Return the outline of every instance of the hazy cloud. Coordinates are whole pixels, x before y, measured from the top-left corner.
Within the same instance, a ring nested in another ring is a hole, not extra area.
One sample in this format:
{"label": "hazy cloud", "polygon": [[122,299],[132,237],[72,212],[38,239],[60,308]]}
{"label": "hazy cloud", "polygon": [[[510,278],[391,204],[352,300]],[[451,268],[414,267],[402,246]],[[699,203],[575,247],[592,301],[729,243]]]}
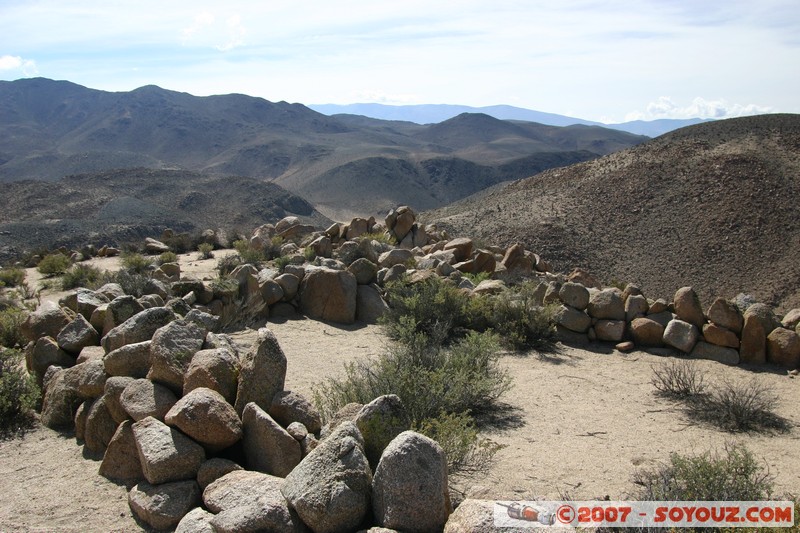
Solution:
{"label": "hazy cloud", "polygon": [[240,15],[234,14],[226,18],[224,22],[220,21],[214,14],[208,11],[203,11],[195,15],[192,24],[181,31],[181,41],[184,46],[196,43],[201,46],[210,46],[220,51],[230,51],[245,44],[246,29],[242,23]]}
{"label": "hazy cloud", "polygon": [[38,74],[38,70],[34,61],[21,58],[23,57],[8,55],[0,56],[0,71],[20,71],[24,76],[29,76]]}
{"label": "hazy cloud", "polygon": [[707,100],[701,97],[696,97],[687,106],[681,106],[668,96],[661,96],[655,101],[648,104],[645,111],[634,111],[627,114],[625,121],[637,120],[675,119],[696,118],[730,118],[774,112],[773,108],[752,104],[729,103],[723,99],[713,100]]}

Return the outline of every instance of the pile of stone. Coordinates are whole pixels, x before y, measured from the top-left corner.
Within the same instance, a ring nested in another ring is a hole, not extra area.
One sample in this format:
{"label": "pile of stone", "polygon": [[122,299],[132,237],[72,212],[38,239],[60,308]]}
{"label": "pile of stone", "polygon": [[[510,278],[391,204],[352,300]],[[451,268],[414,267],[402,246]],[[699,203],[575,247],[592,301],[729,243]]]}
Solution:
{"label": "pile of stone", "polygon": [[[182,315],[183,304],[150,305],[156,298],[133,299],[111,284],[96,291],[81,289],[62,299],[61,305],[45,304],[26,320],[24,331],[30,342],[26,350],[29,369],[41,382],[44,393],[41,421],[52,429],[72,429],[88,453],[102,457],[98,473],[130,487],[129,506],[137,518],[152,528],[191,531],[350,531],[376,526],[405,531],[441,531],[451,511],[445,454],[435,441],[410,430],[404,407],[397,396],[383,396],[366,405],[349,405],[325,428],[315,407],[302,395],[284,389],[287,360],[272,331],[260,328],[256,343],[243,354],[227,335],[214,333],[217,318],[193,309]],[[97,314],[104,307],[104,321]]]}

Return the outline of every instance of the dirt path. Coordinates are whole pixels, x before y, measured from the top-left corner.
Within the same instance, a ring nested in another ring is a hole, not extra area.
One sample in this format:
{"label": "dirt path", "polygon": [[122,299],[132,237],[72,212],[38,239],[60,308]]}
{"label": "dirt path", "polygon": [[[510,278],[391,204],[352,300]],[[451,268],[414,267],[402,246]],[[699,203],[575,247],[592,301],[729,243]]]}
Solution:
{"label": "dirt path", "polygon": [[[723,449],[726,443],[738,442],[747,446],[775,477],[776,493],[800,492],[800,381],[778,373],[757,373],[708,361],[697,361],[709,380],[757,378],[769,384],[780,398],[778,412],[795,426],[789,433],[776,435],[732,434],[690,423],[675,405],[654,395],[651,383],[652,367],[665,359],[642,351],[624,355],[599,346],[597,352],[561,346],[556,353],[503,357],[502,362],[514,378],[514,387],[503,399],[507,407],[485,434],[505,447],[499,451],[490,474],[466,481],[470,494],[477,497],[519,499],[542,496],[554,499],[565,493],[576,498],[624,498],[633,487],[631,477],[635,469],[666,461],[671,453],[698,453]],[[97,476],[98,461],[84,459],[74,439],[40,427],[22,438],[0,443],[0,531],[128,531],[141,529],[130,516],[125,489]],[[342,327],[304,319],[270,323],[289,361],[285,387],[310,396],[314,385],[328,377],[343,375],[343,363],[382,352],[385,341],[378,326]],[[255,329],[234,333],[235,340],[244,347],[253,342]],[[196,265],[198,274],[209,265]]]}

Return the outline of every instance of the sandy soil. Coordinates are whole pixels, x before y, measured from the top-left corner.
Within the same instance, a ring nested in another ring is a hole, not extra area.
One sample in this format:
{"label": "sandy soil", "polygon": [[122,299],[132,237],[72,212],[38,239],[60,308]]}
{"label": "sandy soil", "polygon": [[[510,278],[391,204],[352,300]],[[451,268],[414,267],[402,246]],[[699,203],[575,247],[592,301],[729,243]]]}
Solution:
{"label": "sandy soil", "polygon": [[[498,499],[557,498],[564,493],[576,498],[624,498],[634,486],[631,480],[635,468],[651,466],[668,459],[670,452],[695,453],[724,449],[726,444],[737,442],[746,445],[774,476],[776,493],[800,492],[800,379],[790,379],[785,373],[755,372],[707,361],[697,362],[709,379],[757,379],[766,381],[780,397],[778,412],[795,426],[789,433],[773,435],[755,434],[734,435],[690,422],[676,405],[653,395],[652,366],[665,358],[643,352],[623,354],[599,345],[588,350],[560,346],[554,353],[503,356],[502,363],[514,378],[514,387],[503,399],[504,409],[489,422],[485,434],[505,447],[499,451],[490,473],[461,483],[471,496]],[[142,529],[129,515],[125,488],[114,484],[97,475],[98,461],[84,458],[74,438],[39,427],[21,438],[0,443],[0,531],[129,531]],[[378,326],[340,326],[302,319],[267,324],[275,332],[288,359],[286,388],[310,395],[314,384],[343,373],[343,362],[380,354],[386,342]],[[216,263],[212,261],[186,263],[183,270],[200,276]],[[244,349],[255,339],[255,330],[244,330],[232,336]]]}

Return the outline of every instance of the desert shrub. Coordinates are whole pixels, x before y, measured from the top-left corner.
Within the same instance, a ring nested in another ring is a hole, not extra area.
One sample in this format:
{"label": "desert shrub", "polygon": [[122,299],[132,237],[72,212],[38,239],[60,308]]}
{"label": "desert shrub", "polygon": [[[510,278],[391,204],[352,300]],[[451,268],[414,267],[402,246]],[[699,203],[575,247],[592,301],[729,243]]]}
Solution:
{"label": "desert shrub", "polygon": [[370,242],[372,241],[376,241],[382,244],[392,245],[395,246],[398,244],[395,238],[391,236],[385,232],[375,232],[363,234],[356,239],[357,242],[366,241]]}
{"label": "desert shrub", "polygon": [[238,240],[233,242],[233,246],[236,250],[243,264],[251,264],[257,266],[264,262],[268,259],[267,254],[264,250],[255,248],[246,240]]}
{"label": "desert shrub", "polygon": [[14,267],[0,269],[0,286],[4,286],[9,288],[21,285],[24,282],[26,275],[25,269]]}
{"label": "desert shrub", "polygon": [[156,259],[155,263],[158,265],[169,263],[174,263],[178,261],[177,253],[171,251],[167,251],[160,254],[158,258]]}
{"label": "desert shrub", "polygon": [[25,346],[27,340],[22,334],[21,327],[27,317],[27,312],[23,309],[10,305],[0,311],[0,346],[11,348]]}
{"label": "desert shrub", "polygon": [[98,283],[102,284],[107,283],[116,283],[121,286],[125,294],[134,296],[138,298],[142,296],[146,293],[148,284],[151,278],[146,274],[136,272],[127,270],[122,270],[112,273],[104,273],[102,280]]}
{"label": "desert shrub", "polygon": [[75,264],[68,270],[64,274],[61,279],[62,289],[67,290],[79,287],[92,288],[98,287],[98,282],[103,278],[102,271],[96,267],[84,264]]}
{"label": "desert shrub", "polygon": [[[178,233],[161,240],[165,244],[175,253],[181,254],[189,252],[195,249],[199,240],[199,236],[193,236],[186,232],[182,233]],[[173,261],[165,261],[169,263]]]}
{"label": "desert shrub", "polygon": [[469,273],[465,273],[464,276],[472,282],[476,286],[482,282],[491,279],[491,274],[485,272],[481,272],[476,274]]}
{"label": "desert shrub", "polygon": [[291,257],[287,256],[280,256],[275,258],[273,262],[277,269],[282,273],[285,267],[285,266],[291,263]]}
{"label": "desert shrub", "polygon": [[70,259],[66,256],[60,253],[53,253],[43,258],[38,264],[37,269],[42,275],[50,277],[63,274],[71,265]]}
{"label": "desert shrub", "polygon": [[675,360],[653,367],[654,374],[651,382],[660,395],[675,399],[691,399],[703,396],[706,391],[706,384],[700,371],[692,362],[685,360]]}
{"label": "desert shrub", "polygon": [[443,414],[437,417],[426,419],[413,429],[437,441],[446,453],[448,464],[448,471],[451,475],[462,476],[468,476],[487,471],[491,465],[495,453],[503,447],[493,441],[480,437],[479,432],[471,416],[463,414]]}
{"label": "desert shrub", "polygon": [[304,250],[303,255],[306,261],[310,262],[314,261],[317,257],[317,255],[313,248],[311,246],[307,246]]}
{"label": "desert shrub", "polygon": [[778,397],[768,385],[756,379],[742,382],[734,382],[726,380],[714,385],[708,394],[691,403],[689,409],[692,416],[704,420],[729,432],[742,432],[771,430],[786,431],[789,427],[789,423],[781,417],[775,414],[774,410],[778,402]]}
{"label": "desert shrub", "polygon": [[231,273],[234,269],[243,264],[242,259],[238,254],[230,254],[224,257],[223,257],[218,260],[216,268],[219,276],[226,276]]}
{"label": "desert shrub", "polygon": [[488,318],[489,326],[499,334],[505,347],[512,350],[519,350],[530,347],[545,347],[552,339],[554,335],[553,317],[557,306],[551,305],[542,307],[535,304],[532,291],[528,285],[524,285],[516,291],[508,290],[493,298],[488,310]]}
{"label": "desert shrub", "polygon": [[400,280],[388,284],[386,296],[390,308],[380,320],[388,336],[393,339],[407,338],[407,328],[412,327],[415,332],[421,333],[430,338],[438,337],[444,332],[445,340],[459,337],[465,329],[473,325],[475,315],[469,295],[451,283],[438,277],[433,277],[413,285]]}
{"label": "desert shrub", "polygon": [[4,434],[15,432],[30,426],[34,422],[33,412],[39,397],[39,391],[34,380],[23,367],[23,355],[20,351],[0,348],[0,431]]}
{"label": "desert shrub", "polygon": [[213,251],[214,247],[212,244],[203,242],[199,244],[197,249],[199,253],[199,259],[203,260],[205,259],[209,259],[213,258]]}
{"label": "desert shrub", "polygon": [[121,268],[130,273],[142,274],[148,271],[153,266],[153,261],[150,259],[137,252],[125,252],[121,254]]}
{"label": "desert shrub", "polygon": [[725,448],[724,453],[707,453],[695,456],[686,456],[673,453],[668,463],[662,464],[650,470],[639,470],[634,475],[634,483],[640,487],[635,499],[644,500],[673,501],[751,501],[768,500],[772,497],[773,481],[768,472],[745,447],[734,445]]}

